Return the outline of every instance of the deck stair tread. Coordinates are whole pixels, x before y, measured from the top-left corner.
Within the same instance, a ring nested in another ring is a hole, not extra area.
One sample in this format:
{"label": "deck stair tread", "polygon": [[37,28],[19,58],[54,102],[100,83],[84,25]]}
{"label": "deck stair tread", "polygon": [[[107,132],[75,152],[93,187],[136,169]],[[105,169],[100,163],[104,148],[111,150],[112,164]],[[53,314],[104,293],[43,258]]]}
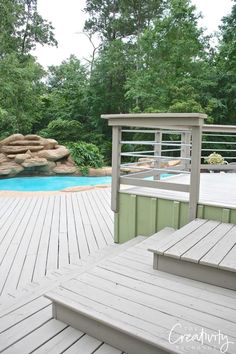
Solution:
{"label": "deck stair tread", "polygon": [[2,303],[0,307],[0,352],[6,354],[19,354],[17,353],[27,354],[32,352],[37,353],[59,353],[94,354],[122,354],[122,351],[87,334],[73,328],[58,320],[52,318],[52,302],[42,295],[64,282],[85,272],[92,268],[97,264],[112,257],[116,257],[121,253],[146,239],[146,237],[140,236],[122,245],[113,245],[101,250],[94,255],[91,255],[78,266],[68,266],[50,273],[44,280],[38,283],[31,283],[20,290],[11,293],[11,298],[7,301]]}
{"label": "deck stair tread", "polygon": [[209,220],[196,219],[179,230],[178,230],[167,238],[158,240],[153,248],[149,249],[154,253],[194,263],[197,263],[231,271],[236,273],[236,225],[227,223],[222,223],[217,221]]}
{"label": "deck stair tread", "polygon": [[[89,271],[63,283],[45,295],[53,301],[53,312],[55,318],[94,337],[130,354],[169,353],[219,353],[219,343],[215,341],[209,343],[185,342],[180,345],[172,342],[187,332],[193,334],[200,333],[203,327],[208,334],[216,334],[220,328],[230,341],[228,353],[236,353],[236,299],[235,292],[173,275],[153,270],[149,259],[150,253],[146,250],[157,242],[158,234],[156,235],[93,267]],[[165,229],[159,235],[161,240],[173,233],[174,229]],[[143,257],[143,262],[140,268],[140,261]],[[131,254],[135,255],[133,260]]]}

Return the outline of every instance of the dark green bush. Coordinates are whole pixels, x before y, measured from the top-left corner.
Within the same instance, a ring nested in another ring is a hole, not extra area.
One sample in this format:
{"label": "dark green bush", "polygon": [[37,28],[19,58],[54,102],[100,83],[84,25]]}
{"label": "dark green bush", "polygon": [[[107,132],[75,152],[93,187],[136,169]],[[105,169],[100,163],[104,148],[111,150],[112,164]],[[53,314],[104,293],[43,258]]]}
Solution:
{"label": "dark green bush", "polygon": [[47,128],[44,129],[39,132],[40,135],[46,138],[52,138],[57,140],[60,142],[74,141],[78,141],[80,139],[82,132],[82,127],[81,123],[75,120],[67,120],[61,119],[59,118],[52,121],[48,124]]}
{"label": "dark green bush", "polygon": [[73,143],[68,143],[66,144],[69,149],[71,153],[71,155],[74,160],[76,164],[80,169],[83,174],[87,174],[90,167],[95,168],[99,168],[103,166],[104,164],[103,157],[100,152],[98,148],[98,147],[93,144],[82,142],[78,143],[75,143],[71,142]]}

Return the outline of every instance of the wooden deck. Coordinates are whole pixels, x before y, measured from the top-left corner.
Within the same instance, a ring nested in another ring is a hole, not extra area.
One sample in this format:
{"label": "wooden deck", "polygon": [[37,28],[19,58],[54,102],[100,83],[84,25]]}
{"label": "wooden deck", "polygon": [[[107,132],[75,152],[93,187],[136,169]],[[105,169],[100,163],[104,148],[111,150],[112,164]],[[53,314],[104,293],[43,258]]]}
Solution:
{"label": "wooden deck", "polygon": [[[152,254],[147,250],[155,245],[158,239],[168,239],[168,235],[174,233],[174,229],[168,228],[149,238],[138,237],[121,246],[113,243],[113,215],[110,209],[110,191],[106,189],[54,196],[28,197],[21,198],[5,197],[0,199],[0,283],[1,287],[0,306],[0,352],[6,354],[52,353],[97,354],[192,353],[196,354],[209,353],[218,354],[220,345],[226,344],[226,338],[230,341],[227,354],[236,354],[236,295],[234,291],[155,270],[152,267]],[[186,333],[196,336],[200,335],[202,328],[207,335],[217,335],[219,330],[226,336],[220,343],[216,340],[200,342],[169,343],[169,336],[173,326],[172,339],[176,340]],[[46,293],[53,299],[54,305],[49,299],[44,297]]]}
{"label": "wooden deck", "polygon": [[[110,190],[100,190],[54,196],[10,198],[0,198],[0,218],[1,258],[0,279],[2,286],[2,293],[0,297],[0,352],[6,354],[52,353],[97,354],[121,354],[123,352],[83,332],[77,330],[60,321],[53,319],[51,301],[45,298],[44,294],[72,277],[87,271],[92,267],[103,260],[126,249],[129,245],[118,246],[113,243],[113,216],[110,210]],[[141,241],[142,239],[131,240],[131,245]]]}
{"label": "wooden deck", "polygon": [[183,227],[168,237],[159,237],[154,247],[150,250],[154,255],[153,265],[155,269],[182,276],[230,289],[236,290],[236,225],[210,220],[197,219]]}
{"label": "wooden deck", "polygon": [[[200,177],[200,193],[199,204],[203,204],[224,207],[232,208],[236,208],[236,173],[202,173]],[[184,201],[188,201],[188,193],[182,192],[149,188],[139,187],[128,188],[122,189],[122,192],[131,194],[147,196],[173,200]],[[190,175],[179,175],[166,178],[164,182],[170,182],[184,184],[189,184]]]}
{"label": "wooden deck", "polygon": [[11,295],[11,297],[2,296],[0,300],[4,300],[0,307],[0,352],[6,354],[24,354],[35,353],[56,354],[63,353],[86,354],[120,354],[123,352],[81,331],[77,330],[66,324],[53,318],[51,301],[45,298],[43,295],[57,286],[61,283],[78,275],[88,271],[103,260],[118,254],[127,248],[143,240],[143,238],[138,238],[129,243],[118,247],[110,246],[94,255],[90,255],[84,263],[77,266],[68,266],[66,270],[59,270],[51,273],[38,283],[31,283]]}
{"label": "wooden deck", "polygon": [[[173,233],[173,229],[165,229],[160,233],[128,249],[122,253],[100,263],[85,273],[74,277],[46,295],[54,301],[54,317],[66,323],[116,347],[130,354],[192,353],[197,354],[209,353],[219,354],[221,346],[226,343],[226,339],[230,342],[226,351],[229,354],[234,354],[236,350],[236,292],[229,290],[195,281],[152,269],[152,254],[146,250],[156,243],[159,237],[164,238]],[[195,339],[190,340],[184,339],[181,343],[181,337],[186,335]],[[224,340],[217,338],[219,332],[225,335]],[[199,337],[201,333],[205,333],[203,343]]]}
{"label": "wooden deck", "polygon": [[102,189],[78,193],[64,194],[54,196],[12,197],[0,197],[0,296],[15,291],[30,282],[37,282],[50,272],[68,267],[70,265],[78,265],[89,256],[106,247],[113,244],[113,214],[110,208],[110,189]]}

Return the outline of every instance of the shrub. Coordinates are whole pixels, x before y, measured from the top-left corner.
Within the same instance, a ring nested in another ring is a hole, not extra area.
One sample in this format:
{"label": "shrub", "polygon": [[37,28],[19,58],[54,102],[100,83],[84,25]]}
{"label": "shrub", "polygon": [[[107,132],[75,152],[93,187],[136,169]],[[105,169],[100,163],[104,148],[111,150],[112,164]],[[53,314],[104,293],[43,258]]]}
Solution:
{"label": "shrub", "polygon": [[78,140],[81,136],[82,132],[82,127],[81,123],[75,120],[64,120],[59,118],[52,121],[48,124],[47,128],[41,130],[39,134],[46,138],[52,138],[58,140],[59,142],[74,141]]}
{"label": "shrub", "polygon": [[103,157],[100,152],[98,148],[98,147],[93,144],[82,142],[78,143],[68,143],[66,144],[69,149],[71,153],[71,155],[74,160],[76,164],[80,169],[82,173],[83,174],[87,174],[90,167],[95,168],[99,168],[103,166],[104,164]]}
{"label": "shrub", "polygon": [[206,163],[211,164],[225,164],[227,163],[221,155],[214,152],[215,153],[210,154],[205,160]]}

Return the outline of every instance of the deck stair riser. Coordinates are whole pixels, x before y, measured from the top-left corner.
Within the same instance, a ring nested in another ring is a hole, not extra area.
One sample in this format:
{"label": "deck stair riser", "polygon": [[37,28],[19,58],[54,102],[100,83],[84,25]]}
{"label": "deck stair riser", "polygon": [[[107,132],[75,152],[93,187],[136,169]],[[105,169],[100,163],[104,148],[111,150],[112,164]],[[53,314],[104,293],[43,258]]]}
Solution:
{"label": "deck stair riser", "polygon": [[56,304],[54,300],[53,317],[58,320],[62,319],[62,321],[71,326],[75,328],[117,348],[130,354],[166,354],[171,352],[159,348],[148,342],[145,338],[141,338],[138,336],[131,335],[127,326],[127,330],[118,326],[113,326],[105,320],[103,320],[97,316],[89,315],[88,312],[84,312],[80,311],[76,312],[73,306],[71,308],[68,306],[65,307],[64,301],[60,304],[59,300]]}
{"label": "deck stair riser", "polygon": [[236,225],[232,224],[209,220],[196,219],[168,237],[158,239],[154,247],[149,249],[153,254],[153,268],[162,271],[215,285],[234,290],[236,290]]}

